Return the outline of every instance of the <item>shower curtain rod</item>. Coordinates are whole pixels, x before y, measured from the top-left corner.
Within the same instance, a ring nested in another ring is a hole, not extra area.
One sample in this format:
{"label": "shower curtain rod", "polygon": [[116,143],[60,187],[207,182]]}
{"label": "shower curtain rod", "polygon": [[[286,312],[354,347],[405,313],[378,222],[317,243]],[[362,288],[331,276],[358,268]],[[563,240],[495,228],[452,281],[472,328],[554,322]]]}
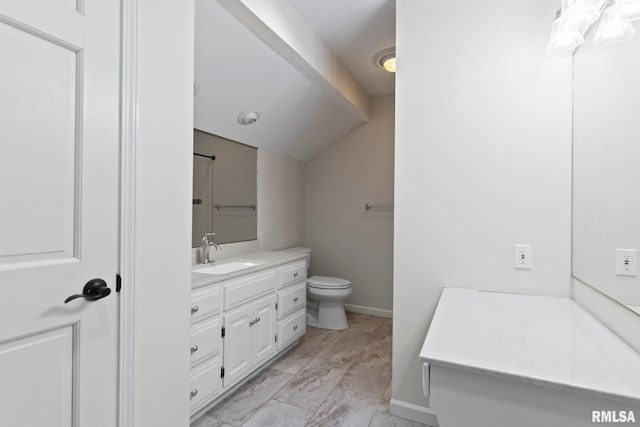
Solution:
{"label": "shower curtain rod", "polygon": [[212,160],[214,160],[217,158],[214,156],[205,155],[197,153],[194,152],[193,154],[196,156],[204,157],[208,158]]}

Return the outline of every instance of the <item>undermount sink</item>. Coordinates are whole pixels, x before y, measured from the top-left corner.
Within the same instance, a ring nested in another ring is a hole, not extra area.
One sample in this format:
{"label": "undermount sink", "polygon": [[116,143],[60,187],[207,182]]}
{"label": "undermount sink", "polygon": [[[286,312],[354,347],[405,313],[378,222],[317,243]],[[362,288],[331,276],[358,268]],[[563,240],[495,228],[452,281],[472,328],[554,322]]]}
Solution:
{"label": "undermount sink", "polygon": [[230,261],[217,263],[206,267],[195,270],[193,271],[200,273],[215,275],[222,275],[254,267],[261,265],[266,262],[263,261],[235,260]]}

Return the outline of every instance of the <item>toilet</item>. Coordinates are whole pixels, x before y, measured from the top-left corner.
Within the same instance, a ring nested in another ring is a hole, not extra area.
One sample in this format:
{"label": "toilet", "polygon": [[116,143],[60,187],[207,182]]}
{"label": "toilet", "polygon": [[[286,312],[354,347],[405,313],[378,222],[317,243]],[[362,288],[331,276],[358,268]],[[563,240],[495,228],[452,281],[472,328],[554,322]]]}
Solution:
{"label": "toilet", "polygon": [[325,276],[313,276],[307,279],[307,293],[308,297],[307,308],[307,325],[325,329],[342,330],[348,328],[344,305],[344,301],[352,292],[352,286],[350,281],[340,278]]}
{"label": "toilet", "polygon": [[[348,328],[348,323],[346,317],[344,306],[344,301],[352,292],[352,286],[350,281],[340,278],[325,276],[312,276],[307,278],[307,325],[324,329],[343,330]],[[308,271],[309,272],[311,248],[297,247],[285,250],[291,252],[297,252],[306,254]]]}

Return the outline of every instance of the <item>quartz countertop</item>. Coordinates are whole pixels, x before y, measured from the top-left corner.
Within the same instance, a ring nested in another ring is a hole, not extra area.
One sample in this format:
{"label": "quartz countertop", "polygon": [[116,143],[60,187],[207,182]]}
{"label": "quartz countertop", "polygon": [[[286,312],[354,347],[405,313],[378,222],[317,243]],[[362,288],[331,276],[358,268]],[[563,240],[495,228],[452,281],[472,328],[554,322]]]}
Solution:
{"label": "quartz countertop", "polygon": [[[267,269],[298,260],[304,260],[307,254],[294,252],[280,251],[260,251],[262,252],[250,253],[227,259],[222,259],[210,264],[197,264],[192,266],[192,289],[216,283],[237,277]],[[234,260],[241,260],[263,262],[263,264],[222,275],[215,275],[200,273],[196,270],[217,264],[221,264]]]}
{"label": "quartz countertop", "polygon": [[635,404],[640,403],[640,355],[572,299],[566,298],[521,295],[452,288],[444,288],[419,357],[425,362],[567,390],[571,390]]}

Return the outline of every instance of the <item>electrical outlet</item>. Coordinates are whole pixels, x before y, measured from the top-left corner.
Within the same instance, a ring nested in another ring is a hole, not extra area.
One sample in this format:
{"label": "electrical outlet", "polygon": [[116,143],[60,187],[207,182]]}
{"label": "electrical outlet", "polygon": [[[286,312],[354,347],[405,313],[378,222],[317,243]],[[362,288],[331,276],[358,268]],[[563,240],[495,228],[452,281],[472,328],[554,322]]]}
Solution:
{"label": "electrical outlet", "polygon": [[532,269],[532,245],[522,245],[516,244],[514,254],[514,268],[519,269]]}
{"label": "electrical outlet", "polygon": [[637,276],[637,249],[616,249],[616,275],[623,276]]}

